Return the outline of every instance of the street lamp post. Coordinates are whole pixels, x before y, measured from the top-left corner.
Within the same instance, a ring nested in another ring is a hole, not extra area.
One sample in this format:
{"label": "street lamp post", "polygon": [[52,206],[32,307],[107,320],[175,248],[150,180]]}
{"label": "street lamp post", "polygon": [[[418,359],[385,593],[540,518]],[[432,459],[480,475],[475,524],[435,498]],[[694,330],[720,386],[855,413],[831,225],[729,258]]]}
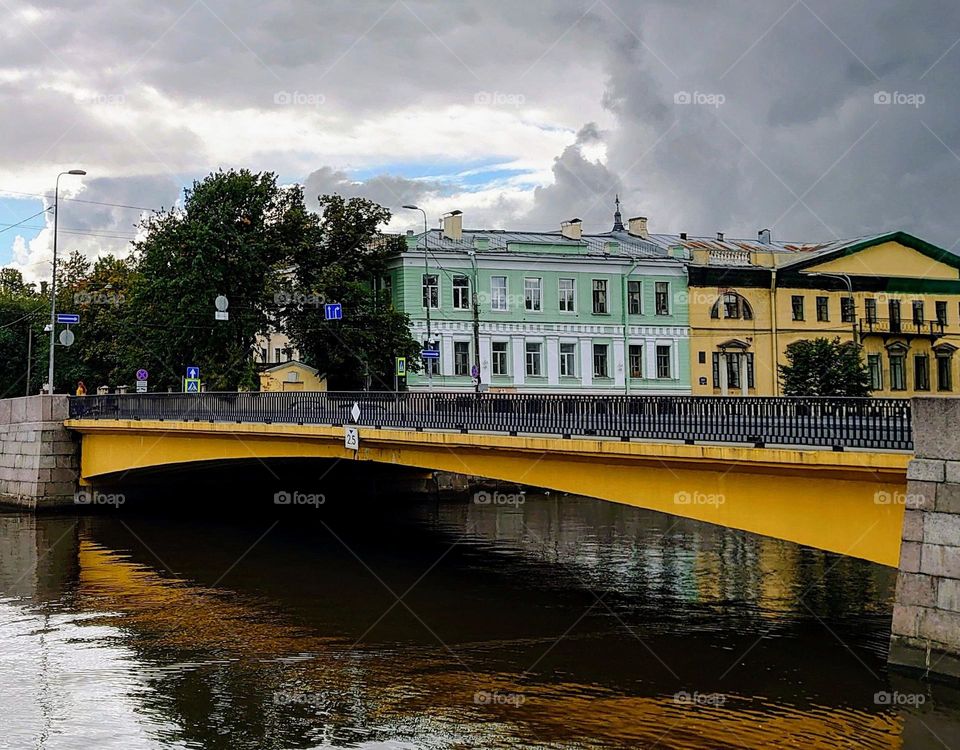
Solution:
{"label": "street lamp post", "polygon": [[[410,210],[420,211],[423,215],[424,227],[424,282],[426,283],[428,275],[428,256],[427,249],[428,225],[427,216],[425,210],[415,205],[408,204],[401,207]],[[427,296],[425,300],[426,321],[427,335],[427,345],[432,349],[432,336],[430,310],[431,300],[429,294],[429,287],[427,287]],[[433,365],[432,360],[427,360],[428,388],[432,388],[432,383]]]}
{"label": "street lamp post", "polygon": [[54,395],[54,374],[56,331],[56,283],[57,261],[57,241],[59,190],[59,178],[64,175],[86,175],[86,171],[79,169],[74,169],[58,174],[55,183],[54,216],[53,251],[53,256],[51,290],[50,346],[49,357],[48,382],[48,395]]}

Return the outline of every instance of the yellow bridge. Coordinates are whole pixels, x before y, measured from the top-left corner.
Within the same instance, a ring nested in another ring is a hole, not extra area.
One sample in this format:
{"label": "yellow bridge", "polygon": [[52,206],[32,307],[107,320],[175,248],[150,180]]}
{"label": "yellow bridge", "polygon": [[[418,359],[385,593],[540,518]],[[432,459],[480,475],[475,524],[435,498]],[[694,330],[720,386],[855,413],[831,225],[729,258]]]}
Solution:
{"label": "yellow bridge", "polygon": [[[72,412],[65,425],[82,436],[81,483],[115,482],[131,471],[235,460],[316,459],[377,462],[421,470],[451,472],[575,493],[756,533],[895,567],[898,563],[906,492],[906,468],[912,454],[905,450],[848,450],[766,445],[762,439],[751,438],[752,443],[721,444],[681,440],[631,439],[597,436],[547,435],[501,434],[462,429],[396,428],[375,424],[346,428],[341,424],[300,424],[303,412],[286,410],[283,424],[248,410],[230,423],[210,409],[184,414],[182,404],[165,413],[154,404],[131,417],[138,396],[122,396],[98,403],[86,398]],[[765,424],[782,425],[780,418],[767,416],[749,429],[754,432]],[[866,416],[849,417],[844,429],[865,423]],[[358,443],[348,448],[344,434],[357,430]]]}

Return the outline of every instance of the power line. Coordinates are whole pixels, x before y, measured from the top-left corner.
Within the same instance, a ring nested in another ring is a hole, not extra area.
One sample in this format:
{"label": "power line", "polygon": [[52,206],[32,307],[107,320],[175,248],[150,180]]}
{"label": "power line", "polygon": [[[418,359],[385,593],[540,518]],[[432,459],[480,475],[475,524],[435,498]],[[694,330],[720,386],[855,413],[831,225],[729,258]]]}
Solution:
{"label": "power line", "polygon": [[[59,200],[106,206],[123,208],[144,211],[157,212],[162,209],[151,208],[126,204],[103,202],[76,198],[60,197]],[[39,194],[0,188],[0,194],[8,194],[21,195],[40,198],[51,199],[54,197],[46,194]]]}
{"label": "power line", "polygon": [[[41,211],[29,217],[28,217],[17,223],[4,226],[6,227],[0,230],[0,232],[3,232],[21,225],[25,222],[37,217],[38,216],[45,213],[50,210],[49,208]],[[25,227],[28,228],[34,228],[32,227]]]}

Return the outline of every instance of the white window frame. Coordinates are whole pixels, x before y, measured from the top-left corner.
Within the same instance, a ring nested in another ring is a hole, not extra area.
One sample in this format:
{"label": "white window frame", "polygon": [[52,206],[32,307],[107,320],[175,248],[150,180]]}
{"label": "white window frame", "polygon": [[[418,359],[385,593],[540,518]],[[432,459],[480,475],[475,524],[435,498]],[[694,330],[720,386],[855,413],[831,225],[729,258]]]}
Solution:
{"label": "white window frame", "polygon": [[[524,277],[524,310],[527,312],[543,312],[543,281],[541,277]],[[528,291],[536,290],[536,307],[528,307]],[[528,287],[528,282],[535,282],[535,288]]]}
{"label": "white window frame", "polygon": [[[577,373],[578,353],[576,341],[560,341],[558,345],[558,364],[559,376],[562,378],[577,378]],[[564,372],[565,353],[563,350],[564,346],[573,347],[570,362],[571,366],[567,372]]]}
{"label": "white window frame", "polygon": [[[627,315],[644,315],[644,301],[643,299],[644,289],[643,279],[636,279],[628,277],[627,280]],[[638,286],[639,310],[635,313],[630,311],[630,284],[635,282]]]}
{"label": "white window frame", "polygon": [[436,279],[437,301],[436,306],[430,306],[429,310],[439,310],[442,306],[442,287],[440,275],[439,273],[427,272],[425,273],[421,272],[421,297],[422,309],[427,310],[427,305],[422,304],[426,301],[429,301],[429,297],[424,301],[424,292],[428,289],[426,278],[431,276]]}
{"label": "white window frame", "polygon": [[[662,317],[667,317],[673,314],[672,295],[672,285],[671,281],[657,280],[654,283],[654,315]],[[660,284],[666,284],[666,312],[660,313],[657,307],[657,286]]]}
{"label": "white window frame", "polygon": [[[591,342],[591,349],[593,379],[607,380],[611,378],[610,370],[611,370],[611,347],[610,343],[604,342]],[[598,347],[604,347],[605,373],[599,374],[596,367],[597,351]]]}
{"label": "white window frame", "polygon": [[[527,378],[532,377],[534,378],[543,377],[544,373],[543,348],[543,342],[539,341],[524,341],[524,371]],[[531,353],[529,349],[532,346],[538,347],[536,351],[538,367],[536,374],[530,371],[530,358]]]}
{"label": "white window frame", "polygon": [[[453,375],[459,377],[471,377],[471,369],[474,363],[472,340],[468,339],[455,339],[453,342]],[[466,370],[464,373],[457,373],[456,367],[457,365],[457,353],[458,345],[466,344],[467,357]]]}
{"label": "white window frame", "polygon": [[[470,310],[471,280],[466,274],[454,274],[451,281],[453,302],[453,309],[460,310]],[[458,306],[458,292],[465,289],[466,291],[462,300],[464,304]],[[461,280],[466,282],[465,286],[456,283]]]}
{"label": "white window frame", "polygon": [[[509,312],[509,277],[505,275],[491,275],[490,280],[490,308],[492,312]],[[503,307],[496,307],[497,296],[495,292],[494,280],[502,278],[504,282],[503,289]]]}
{"label": "white window frame", "polygon": [[[577,286],[575,277],[563,277],[558,279],[558,312],[565,314],[571,314],[576,313],[577,299],[576,290]],[[560,306],[564,299],[564,290],[561,283],[567,281],[571,282],[571,286],[570,309],[565,310]]]}
{"label": "white window frame", "polygon": [[[505,339],[498,339],[491,341],[491,360],[490,364],[491,370],[492,377],[509,377],[511,373],[510,368],[510,341]],[[495,362],[497,353],[493,347],[497,344],[501,344],[504,346],[503,353],[503,372],[496,372]]]}

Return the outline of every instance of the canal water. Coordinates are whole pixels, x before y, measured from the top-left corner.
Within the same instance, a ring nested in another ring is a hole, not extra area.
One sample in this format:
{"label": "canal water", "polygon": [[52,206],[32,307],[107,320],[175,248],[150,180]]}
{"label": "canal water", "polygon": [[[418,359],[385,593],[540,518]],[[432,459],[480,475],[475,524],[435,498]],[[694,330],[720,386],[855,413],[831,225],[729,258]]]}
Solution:
{"label": "canal water", "polygon": [[224,748],[854,748],[960,748],[960,693],[950,686],[925,683],[888,671],[885,665],[895,574],[891,569],[790,544],[567,494],[501,494],[478,504],[470,497],[393,500],[353,497],[349,511],[319,500],[252,511],[209,488],[172,510],[107,506],[94,513],[44,516],[0,513],[0,748]]}

